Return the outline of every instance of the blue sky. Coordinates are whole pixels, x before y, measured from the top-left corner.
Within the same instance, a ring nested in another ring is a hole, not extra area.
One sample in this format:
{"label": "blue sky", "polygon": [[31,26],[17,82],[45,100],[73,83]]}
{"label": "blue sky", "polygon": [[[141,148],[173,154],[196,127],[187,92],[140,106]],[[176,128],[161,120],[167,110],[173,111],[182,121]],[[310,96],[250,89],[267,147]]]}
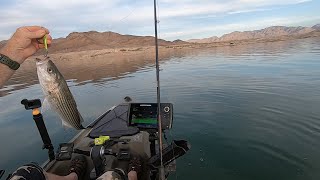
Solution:
{"label": "blue sky", "polygon": [[[213,36],[218,36],[235,31],[241,31],[259,29],[274,25],[297,26],[311,26],[320,22],[320,0],[158,0],[159,14],[159,37],[167,40],[201,38]],[[118,32],[122,34],[145,35],[153,35],[153,0],[50,0],[0,0],[0,17],[1,21],[0,26],[0,40],[8,39],[12,33],[18,27],[26,25],[40,25],[48,28],[54,38],[65,37],[70,33],[75,31],[79,32],[92,30],[101,31],[111,31]]]}

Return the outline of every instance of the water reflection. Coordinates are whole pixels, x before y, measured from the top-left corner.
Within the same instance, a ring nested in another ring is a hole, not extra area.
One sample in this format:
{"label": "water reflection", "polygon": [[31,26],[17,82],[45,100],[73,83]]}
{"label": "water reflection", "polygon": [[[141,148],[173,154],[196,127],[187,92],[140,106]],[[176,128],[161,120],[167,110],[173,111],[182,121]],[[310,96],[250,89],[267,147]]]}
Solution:
{"label": "water reflection", "polygon": [[[154,52],[150,47],[144,51],[110,53],[109,51],[101,50],[94,51],[54,54],[50,55],[50,57],[54,62],[67,80],[71,80],[77,83],[77,85],[83,85],[88,83],[101,84],[105,82],[130,76],[130,73],[146,69],[149,69],[149,66],[154,66]],[[296,53],[296,49],[311,49],[311,52],[315,46],[311,43],[300,43],[297,44],[295,40],[291,40],[289,41],[283,41],[252,44],[247,44],[232,46],[228,46],[212,48],[198,49],[188,48],[174,49],[166,47],[161,47],[160,52],[160,60],[165,61],[172,59],[177,61],[183,57],[199,57],[214,54],[231,59],[240,60],[256,60],[260,56],[267,57],[271,60],[276,57],[284,57]],[[13,91],[25,88],[38,83],[34,58],[29,58],[21,67],[0,91],[0,97],[4,96]],[[302,41],[309,41],[307,40],[299,40]],[[314,50],[316,54],[318,51]]]}
{"label": "water reflection", "polygon": [[[54,62],[67,81],[71,80],[78,85],[84,85],[90,83],[97,84],[102,84],[107,81],[111,81],[129,76],[133,72],[149,69],[149,66],[154,66],[155,60],[153,50],[147,50],[147,52],[139,51],[141,52],[130,52],[106,53],[103,51],[94,51],[70,53],[56,54],[50,55],[50,59]],[[0,97],[7,95],[13,91],[25,88],[38,83],[35,64],[34,57],[26,61],[0,91]],[[172,50],[164,49],[164,53],[160,53],[160,61],[166,61],[172,58],[181,58],[193,52],[184,49]]]}

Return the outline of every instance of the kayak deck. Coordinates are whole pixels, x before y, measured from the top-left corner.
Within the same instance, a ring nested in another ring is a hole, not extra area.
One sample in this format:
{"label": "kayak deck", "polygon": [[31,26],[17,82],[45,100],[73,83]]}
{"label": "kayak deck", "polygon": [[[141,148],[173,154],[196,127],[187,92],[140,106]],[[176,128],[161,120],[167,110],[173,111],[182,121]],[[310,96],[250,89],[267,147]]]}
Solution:
{"label": "kayak deck", "polygon": [[[144,162],[142,163],[143,167],[143,171],[141,179],[149,179],[149,172],[146,161],[152,156],[150,149],[149,133],[145,131],[138,131],[140,130],[133,127],[128,127],[127,118],[128,104],[121,104],[117,106],[110,109],[92,123],[85,129],[78,133],[70,142],[74,144],[74,148],[78,148],[85,151],[90,151],[94,141],[94,137],[98,137],[101,135],[109,135],[113,138],[121,140],[128,140],[131,142],[127,144],[125,143],[119,142],[115,144],[111,147],[112,151],[117,152],[121,149],[128,149],[132,155],[137,155],[141,157]],[[71,160],[61,161],[54,160],[50,162],[48,161],[44,163],[43,168],[48,172],[59,175],[64,176],[69,174],[69,169]],[[116,157],[110,155],[106,155],[106,161],[107,159],[105,170],[111,170],[116,167],[120,167],[124,169],[128,169],[128,162],[123,162],[119,161]],[[94,165],[90,157],[86,156],[88,164],[86,172],[84,179],[91,179],[95,173],[94,169]],[[76,156],[75,152],[72,156]]]}

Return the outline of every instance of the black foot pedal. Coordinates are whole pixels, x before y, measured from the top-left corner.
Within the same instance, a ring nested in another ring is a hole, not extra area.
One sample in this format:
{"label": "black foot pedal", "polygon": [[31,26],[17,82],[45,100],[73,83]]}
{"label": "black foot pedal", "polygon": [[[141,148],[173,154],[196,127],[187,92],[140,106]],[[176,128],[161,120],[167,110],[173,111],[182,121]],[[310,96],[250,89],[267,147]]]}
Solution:
{"label": "black foot pedal", "polygon": [[124,160],[129,161],[131,157],[131,155],[129,151],[130,150],[124,149],[120,149],[118,154],[117,157],[118,160]]}
{"label": "black foot pedal", "polygon": [[[183,140],[174,140],[170,145],[163,150],[163,165],[165,166],[169,164],[173,161],[186,153],[191,147],[191,146],[187,141]],[[161,163],[160,154],[157,154],[152,157],[148,160],[150,166],[155,169],[160,167]]]}
{"label": "black foot pedal", "polygon": [[61,143],[59,146],[56,157],[57,162],[58,161],[62,161],[71,160],[73,151],[74,144],[72,143]]}

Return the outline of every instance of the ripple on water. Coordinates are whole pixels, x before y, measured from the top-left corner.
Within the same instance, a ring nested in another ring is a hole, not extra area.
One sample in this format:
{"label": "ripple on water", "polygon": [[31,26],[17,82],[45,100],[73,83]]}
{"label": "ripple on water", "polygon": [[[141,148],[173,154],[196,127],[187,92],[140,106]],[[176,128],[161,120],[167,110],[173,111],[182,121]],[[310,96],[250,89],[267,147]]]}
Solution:
{"label": "ripple on water", "polygon": [[288,163],[295,166],[299,169],[306,170],[312,168],[312,167],[309,163],[305,161],[305,158],[301,158],[286,151],[281,148],[263,142],[250,140],[247,143],[249,147],[263,153],[267,156],[280,160],[280,161]]}
{"label": "ripple on water", "polygon": [[265,106],[260,109],[261,111],[259,121],[261,127],[267,125],[269,129],[273,127],[280,130],[276,131],[279,134],[285,135],[290,137],[291,136],[298,138],[299,140],[307,142],[311,144],[316,144],[320,136],[320,125],[316,117],[306,115],[302,115],[291,109],[285,109],[284,107],[280,108],[274,107],[269,107]]}

